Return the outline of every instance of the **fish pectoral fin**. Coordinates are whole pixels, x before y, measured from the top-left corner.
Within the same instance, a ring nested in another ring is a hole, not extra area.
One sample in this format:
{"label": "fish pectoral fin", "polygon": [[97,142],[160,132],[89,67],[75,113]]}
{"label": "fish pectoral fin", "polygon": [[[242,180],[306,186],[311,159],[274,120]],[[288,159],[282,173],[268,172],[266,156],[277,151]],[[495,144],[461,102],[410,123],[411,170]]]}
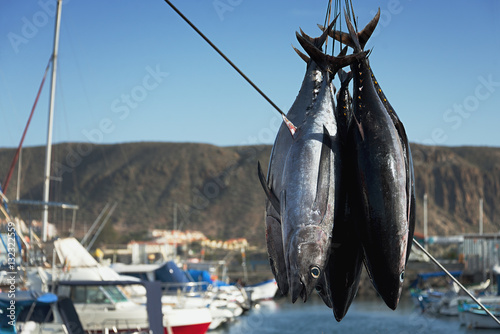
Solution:
{"label": "fish pectoral fin", "polygon": [[259,160],[258,163],[258,174],[260,182],[262,186],[267,197],[271,203],[276,212],[280,212],[280,204],[278,199],[270,187],[269,187],[262,170],[261,165]]}
{"label": "fish pectoral fin", "polygon": [[397,132],[399,136],[400,140],[404,153],[406,177],[406,186],[407,192],[406,190],[407,198],[407,214],[408,222],[410,219],[410,213],[412,186],[412,178],[413,170],[412,172],[413,164],[411,156],[411,151],[405,129],[402,123],[399,119],[395,114],[391,117]]}
{"label": "fish pectoral fin", "polygon": [[315,201],[314,200],[313,208],[318,209],[321,213],[323,217],[325,215],[327,210],[330,186],[330,180],[332,164],[332,142],[331,137],[326,127],[323,124],[323,135],[320,158]]}
{"label": "fish pectoral fin", "polygon": [[282,293],[286,295],[288,291],[288,277],[284,255],[283,246],[281,227],[281,222],[277,219],[271,216],[266,216],[266,240],[268,253],[271,269],[276,279],[278,286]]}
{"label": "fish pectoral fin", "polygon": [[285,220],[286,208],[286,191],[287,190],[283,189],[280,194],[280,211],[278,211],[280,214],[281,220],[283,221]]}
{"label": "fish pectoral fin", "polygon": [[364,132],[363,127],[361,123],[357,118],[355,114],[353,113],[352,117],[354,120],[357,128],[360,134],[362,140],[364,141]]}

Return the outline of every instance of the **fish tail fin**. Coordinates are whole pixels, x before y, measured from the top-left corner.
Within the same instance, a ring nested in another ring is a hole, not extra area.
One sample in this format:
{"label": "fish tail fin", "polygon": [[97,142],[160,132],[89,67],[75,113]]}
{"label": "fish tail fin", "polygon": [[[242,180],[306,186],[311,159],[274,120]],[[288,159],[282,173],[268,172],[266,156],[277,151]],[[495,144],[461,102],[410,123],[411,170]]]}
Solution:
{"label": "fish tail fin", "polygon": [[352,24],[346,11],[345,12],[345,18],[350,37],[353,43],[353,46],[354,52],[361,52],[362,48],[360,44],[358,36],[355,29]]}
{"label": "fish tail fin", "polygon": [[341,87],[344,87],[348,85],[353,76],[351,71],[347,72],[347,73],[342,69],[341,68],[338,72],[339,79],[341,83]]}
{"label": "fish tail fin", "polygon": [[328,36],[336,22],[337,18],[338,19],[339,15],[337,15],[333,21],[331,23],[326,29],[322,29],[323,31],[322,35],[320,37],[314,38],[311,37],[306,34],[299,27],[301,36],[316,47],[321,49]]}
{"label": "fish tail fin", "polygon": [[292,47],[294,50],[299,56],[299,57],[307,63],[310,61],[310,58],[299,50],[292,45]]}
{"label": "fish tail fin", "polygon": [[[373,33],[379,21],[380,17],[380,7],[372,20],[365,26],[361,32],[357,33],[357,35],[361,49],[365,49],[364,48],[366,44]],[[354,49],[357,46],[350,34],[343,32],[335,30],[329,30],[329,36],[342,44],[344,44]],[[319,28],[324,31],[324,27],[322,25],[318,25]],[[347,15],[346,18],[347,21]]]}
{"label": "fish tail fin", "polygon": [[[354,48],[354,44],[349,34],[341,31],[335,30],[330,30],[329,32],[329,36],[340,43],[348,46],[352,48]],[[320,24],[317,24],[318,28],[323,31],[326,30],[324,26]]]}
{"label": "fish tail fin", "polygon": [[313,61],[324,70],[330,72],[334,75],[338,72],[337,71],[343,67],[348,66],[357,60],[361,59],[366,57],[366,52],[360,52],[350,55],[345,55],[346,49],[342,50],[339,56],[335,57],[327,55],[321,50],[317,47],[311,43],[304,37],[297,33],[297,38],[299,42],[304,49]]}
{"label": "fish tail fin", "polygon": [[364,27],[362,31],[358,33],[358,36],[361,47],[364,48],[364,47],[374,31],[379,21],[380,17],[380,7],[372,20]]}

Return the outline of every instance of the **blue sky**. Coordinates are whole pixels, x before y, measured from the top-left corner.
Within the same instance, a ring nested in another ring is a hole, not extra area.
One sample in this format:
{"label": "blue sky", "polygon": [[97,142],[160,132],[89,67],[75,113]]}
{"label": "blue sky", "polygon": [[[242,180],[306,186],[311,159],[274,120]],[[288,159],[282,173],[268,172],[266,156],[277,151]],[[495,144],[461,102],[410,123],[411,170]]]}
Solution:
{"label": "blue sky", "polygon": [[[65,0],[63,5],[53,142],[80,142],[113,143],[147,141],[208,143],[218,145],[272,144],[280,121],[279,114],[259,95],[162,0],[141,1],[137,0]],[[405,125],[410,141],[438,145],[477,145],[500,146],[500,41],[500,1],[463,1],[368,0],[353,2],[360,25],[364,26],[380,7],[382,11],[381,21],[366,48],[372,48],[371,65],[387,96]],[[291,48],[291,44],[298,46],[294,32],[300,28],[310,35],[318,35],[317,23],[324,23],[327,1],[197,0],[185,1],[173,0],[174,4],[189,18],[286,113],[296,97],[305,72],[305,65]],[[0,121],[2,125],[1,147],[14,147],[18,144],[53,46],[54,0],[0,2]],[[43,145],[46,141],[49,87],[48,78],[25,142],[25,146]]]}

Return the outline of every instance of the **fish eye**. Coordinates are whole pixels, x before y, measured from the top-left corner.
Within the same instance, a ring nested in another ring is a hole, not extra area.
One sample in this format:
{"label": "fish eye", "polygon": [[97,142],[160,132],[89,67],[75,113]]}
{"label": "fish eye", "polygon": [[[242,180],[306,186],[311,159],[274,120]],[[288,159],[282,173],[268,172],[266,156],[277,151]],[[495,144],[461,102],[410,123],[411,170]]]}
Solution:
{"label": "fish eye", "polygon": [[400,282],[403,282],[404,280],[405,273],[403,270],[400,275]]}
{"label": "fish eye", "polygon": [[316,266],[313,266],[310,270],[310,274],[312,278],[316,279],[320,276],[321,272],[320,268]]}

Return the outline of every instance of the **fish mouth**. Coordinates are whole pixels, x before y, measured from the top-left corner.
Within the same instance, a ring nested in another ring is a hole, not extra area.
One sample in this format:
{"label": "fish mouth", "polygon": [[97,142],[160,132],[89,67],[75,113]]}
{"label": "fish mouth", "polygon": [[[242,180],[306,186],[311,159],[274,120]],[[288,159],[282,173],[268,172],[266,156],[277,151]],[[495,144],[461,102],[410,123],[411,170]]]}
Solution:
{"label": "fish mouth", "polygon": [[302,298],[304,303],[307,301],[308,294],[307,293],[305,284],[304,284],[302,279],[293,279],[293,283],[292,281],[290,285],[291,291],[292,303],[295,303],[300,296]]}
{"label": "fish mouth", "polygon": [[384,295],[383,298],[382,298],[388,307],[393,310],[397,310],[396,309],[399,303],[401,292],[399,291],[395,292],[392,295],[388,296]]}
{"label": "fish mouth", "polygon": [[396,310],[397,306],[398,306],[401,295],[402,289],[402,285],[398,285],[400,286],[394,286],[391,290],[382,292],[381,294],[382,298],[388,307],[393,310]]}
{"label": "fish mouth", "polygon": [[310,277],[306,275],[302,274],[291,278],[291,282],[289,284],[291,291],[292,303],[295,303],[298,298],[301,297],[304,303],[307,302],[308,297],[312,292],[312,291],[317,285],[319,276],[321,275],[321,269],[317,266],[312,266],[308,274]]}
{"label": "fish mouth", "polygon": [[385,275],[379,271],[374,271],[372,267],[369,272],[372,278],[372,283],[377,291],[384,301],[387,306],[392,310],[396,310],[399,303],[403,287],[404,275],[404,270],[399,273],[399,275],[395,274],[391,275]]}

